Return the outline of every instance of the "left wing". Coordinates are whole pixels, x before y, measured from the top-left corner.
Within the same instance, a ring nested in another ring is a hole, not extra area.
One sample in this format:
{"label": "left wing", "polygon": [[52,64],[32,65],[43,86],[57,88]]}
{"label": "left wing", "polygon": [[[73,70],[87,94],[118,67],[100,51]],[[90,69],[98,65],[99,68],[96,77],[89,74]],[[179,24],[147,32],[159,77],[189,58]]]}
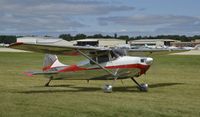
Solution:
{"label": "left wing", "polygon": [[37,44],[27,43],[23,43],[19,42],[21,43],[15,43],[10,45],[9,47],[11,48],[23,50],[30,51],[38,52],[43,53],[55,54],[64,55],[69,55],[74,56],[72,55],[77,55],[79,54],[78,50],[84,52],[92,51],[103,50],[110,50],[107,48],[94,47],[88,46],[90,47],[76,46],[61,46],[57,45],[41,44]]}

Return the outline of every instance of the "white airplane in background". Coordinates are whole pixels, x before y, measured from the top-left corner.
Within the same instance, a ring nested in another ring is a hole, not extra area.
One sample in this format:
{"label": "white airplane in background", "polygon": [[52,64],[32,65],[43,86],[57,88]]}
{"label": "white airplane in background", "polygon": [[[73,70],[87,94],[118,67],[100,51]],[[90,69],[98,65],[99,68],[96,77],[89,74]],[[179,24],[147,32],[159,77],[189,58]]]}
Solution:
{"label": "white airplane in background", "polygon": [[[43,75],[50,80],[44,85],[48,87],[51,80],[88,80],[86,81],[93,80],[113,80],[113,82],[109,84],[105,84],[103,88],[104,92],[112,92],[112,86],[116,80],[120,80],[124,79],[131,78],[134,83],[136,83],[140,91],[148,91],[148,84],[140,84],[134,79],[144,74],[145,74],[152,64],[153,62],[153,58],[149,57],[130,56],[130,54],[135,55],[135,53],[141,53],[148,52],[148,53],[164,51],[172,52],[172,50],[166,49],[132,49],[128,50],[118,49],[105,48],[95,47],[71,46],[64,46],[45,44],[18,43],[13,44],[8,47],[12,48],[36,52],[47,53],[45,56],[43,70],[39,72],[33,72],[35,71],[28,72],[27,71],[28,75]],[[76,65],[66,65],[60,62],[55,54],[60,55],[64,55],[68,56],[81,55],[88,59],[87,60]]]}

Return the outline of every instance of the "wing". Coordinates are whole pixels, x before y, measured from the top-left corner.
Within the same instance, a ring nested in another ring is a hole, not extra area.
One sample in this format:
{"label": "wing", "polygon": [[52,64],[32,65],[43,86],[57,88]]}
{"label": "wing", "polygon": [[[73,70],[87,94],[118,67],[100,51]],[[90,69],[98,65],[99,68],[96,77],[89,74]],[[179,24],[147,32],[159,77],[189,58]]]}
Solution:
{"label": "wing", "polygon": [[77,55],[80,53],[76,50],[79,50],[83,52],[93,51],[104,50],[110,50],[107,48],[93,47],[89,46],[91,47],[75,46],[63,46],[55,45],[43,44],[39,44],[23,43],[15,43],[8,46],[11,48],[23,50],[30,51],[38,52],[43,53],[55,54],[64,55]]}
{"label": "wing", "polygon": [[152,56],[152,54],[155,55],[161,55],[166,54],[177,53],[181,52],[190,51],[189,49],[129,49],[128,51],[127,49],[127,54],[130,55],[146,56],[147,56],[151,54]]}

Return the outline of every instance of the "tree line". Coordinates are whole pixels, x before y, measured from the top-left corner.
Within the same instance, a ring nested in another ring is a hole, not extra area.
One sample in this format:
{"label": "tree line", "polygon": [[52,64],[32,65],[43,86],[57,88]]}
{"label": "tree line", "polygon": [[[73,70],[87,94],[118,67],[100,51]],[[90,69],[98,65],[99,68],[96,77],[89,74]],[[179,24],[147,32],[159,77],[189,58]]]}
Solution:
{"label": "tree line", "polygon": [[17,37],[12,35],[0,35],[0,43],[8,44],[15,43],[17,39]]}
{"label": "tree line", "polygon": [[[165,35],[149,36],[133,36],[131,37],[127,35],[122,35],[118,36],[117,34],[112,35],[114,36],[106,35],[99,34],[89,35],[90,36],[83,34],[77,34],[73,36],[74,35],[68,34],[61,34],[60,33],[59,38],[61,38],[65,40],[70,41],[82,39],[91,38],[100,38],[109,39],[107,38],[112,39],[120,39],[128,41],[132,40],[147,39],[170,39],[179,40],[183,42],[188,42],[196,39],[200,39],[200,35],[189,36],[181,35]],[[0,35],[0,43],[9,44],[16,42],[18,36],[12,35]],[[19,36],[22,37],[24,36]],[[35,37],[37,37],[36,35]]]}
{"label": "tree line", "polygon": [[78,34],[74,36],[73,36],[70,34],[62,34],[58,36],[60,37],[58,38],[61,38],[65,40],[70,41],[82,39],[91,38],[103,38],[107,39],[105,38],[116,39],[120,39],[129,41],[132,40],[147,39],[170,39],[179,40],[183,42],[188,42],[192,41],[196,39],[200,39],[200,35],[189,36],[183,35],[165,35],[149,36],[135,36],[135,37],[133,36],[131,37],[127,35],[123,35],[117,36],[117,34],[112,35],[114,36],[107,35],[97,34],[86,36],[88,35],[82,34]]}

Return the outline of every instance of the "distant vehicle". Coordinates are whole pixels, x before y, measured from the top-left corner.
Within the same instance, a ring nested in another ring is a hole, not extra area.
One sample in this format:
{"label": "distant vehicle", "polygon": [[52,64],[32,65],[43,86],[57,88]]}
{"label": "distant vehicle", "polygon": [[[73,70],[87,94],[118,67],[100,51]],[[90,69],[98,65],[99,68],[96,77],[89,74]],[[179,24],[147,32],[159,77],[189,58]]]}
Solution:
{"label": "distant vehicle", "polygon": [[121,44],[123,45],[118,45],[117,48],[127,49],[131,49],[131,48],[130,44]]}
{"label": "distant vehicle", "polygon": [[[14,44],[10,45],[10,48],[20,49],[22,50],[33,51],[37,52],[46,53],[44,61],[43,70],[38,72],[39,71],[33,71],[27,72],[27,75],[43,75],[50,80],[44,85],[48,87],[51,80],[88,80],[86,81],[93,80],[112,80],[113,82],[108,84],[106,83],[103,87],[104,92],[112,92],[112,86],[116,80],[121,80],[129,78],[136,84],[141,91],[148,91],[148,84],[140,84],[134,79],[146,73],[148,69],[149,69],[153,62],[153,58],[149,57],[145,57],[135,56],[135,53],[143,53],[148,52],[146,53],[159,52],[172,52],[172,50],[166,49],[130,49],[126,50],[124,49],[106,48],[86,46],[63,46],[44,44],[17,43]],[[88,59],[79,64],[67,65],[60,62],[55,54],[70,56],[81,55]],[[184,51],[183,49],[176,51]]]}
{"label": "distant vehicle", "polygon": [[0,43],[0,47],[8,47],[10,45],[8,44]]}

